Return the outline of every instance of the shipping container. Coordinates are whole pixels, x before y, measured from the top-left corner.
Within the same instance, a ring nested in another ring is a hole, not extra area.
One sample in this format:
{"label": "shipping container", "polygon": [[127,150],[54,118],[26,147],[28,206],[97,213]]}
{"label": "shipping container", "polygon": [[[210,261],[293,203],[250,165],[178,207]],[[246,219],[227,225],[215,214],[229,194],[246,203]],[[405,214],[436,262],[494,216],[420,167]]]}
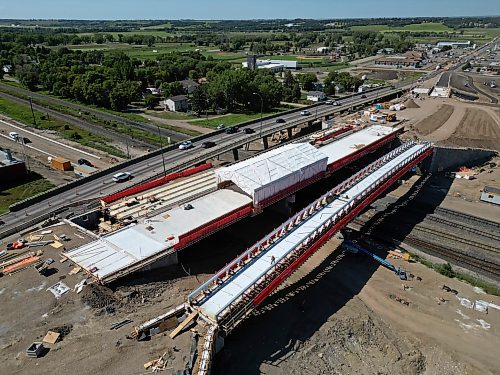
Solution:
{"label": "shipping container", "polygon": [[67,171],[72,170],[72,166],[70,161],[66,159],[56,156],[51,158],[51,166],[55,169],[63,171]]}

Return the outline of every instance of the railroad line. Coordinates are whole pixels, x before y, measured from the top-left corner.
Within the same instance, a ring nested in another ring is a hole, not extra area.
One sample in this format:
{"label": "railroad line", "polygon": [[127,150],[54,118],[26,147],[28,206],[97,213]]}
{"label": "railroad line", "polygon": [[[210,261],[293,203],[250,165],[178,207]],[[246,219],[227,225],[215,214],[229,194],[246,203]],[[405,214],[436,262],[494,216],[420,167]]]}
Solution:
{"label": "railroad line", "polygon": [[459,218],[463,221],[477,224],[479,226],[485,226],[491,228],[491,231],[494,232],[500,233],[500,223],[481,218],[471,215],[456,211],[440,207],[437,207],[434,213],[435,215],[446,216],[455,218]]}
{"label": "railroad line", "polygon": [[428,215],[425,220],[431,221],[445,225],[454,227],[458,229],[466,231],[484,237],[488,238],[495,241],[500,241],[500,236],[495,234],[478,229],[473,227],[440,217]]}
{"label": "railroad line", "polygon": [[418,248],[429,250],[431,255],[434,254],[441,258],[448,259],[454,262],[458,265],[462,265],[466,268],[482,273],[486,272],[495,276],[496,279],[500,279],[500,269],[499,265],[492,262],[475,258],[469,255],[458,252],[455,250],[448,247],[429,242],[410,235],[406,238],[404,242]]}

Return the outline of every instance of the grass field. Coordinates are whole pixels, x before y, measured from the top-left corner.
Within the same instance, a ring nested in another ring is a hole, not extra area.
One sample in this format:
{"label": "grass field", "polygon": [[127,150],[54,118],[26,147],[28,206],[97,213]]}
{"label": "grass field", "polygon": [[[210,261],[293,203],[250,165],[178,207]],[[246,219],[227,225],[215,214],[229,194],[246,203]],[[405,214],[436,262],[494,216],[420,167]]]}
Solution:
{"label": "grass field", "polygon": [[191,116],[183,113],[166,111],[157,111],[147,110],[145,113],[149,115],[169,120],[190,120],[197,119],[197,117],[195,116]]}
{"label": "grass field", "polygon": [[[107,144],[108,140],[101,136],[58,120],[48,117],[39,111],[35,111],[35,116],[38,129],[39,128],[55,131],[63,137],[78,143],[116,156],[122,157],[126,156],[122,152],[114,147]],[[25,124],[32,126],[32,115],[29,107],[1,98],[0,99],[0,113],[12,118]]]}
{"label": "grass field", "polygon": [[9,211],[9,206],[15,203],[48,190],[55,186],[49,181],[43,178],[39,174],[32,173],[27,177],[26,182],[20,185],[14,187],[0,188],[0,214],[4,213]]}
{"label": "grass field", "polygon": [[[260,118],[260,112],[258,113],[238,113],[230,114],[216,118],[208,119],[209,120],[204,119],[189,121],[190,124],[197,125],[205,127],[214,129],[220,124],[224,124],[226,127],[236,125],[248,121],[258,119]],[[284,107],[270,112],[264,112],[262,117],[264,117],[279,113],[289,109]]]}
{"label": "grass field", "polygon": [[403,27],[391,27],[388,25],[370,25],[356,26],[352,26],[351,29],[357,31],[367,31],[390,32],[400,32],[404,31],[415,32],[434,32],[438,33],[453,32],[454,30],[440,23],[421,23],[419,24],[413,24],[407,25]]}

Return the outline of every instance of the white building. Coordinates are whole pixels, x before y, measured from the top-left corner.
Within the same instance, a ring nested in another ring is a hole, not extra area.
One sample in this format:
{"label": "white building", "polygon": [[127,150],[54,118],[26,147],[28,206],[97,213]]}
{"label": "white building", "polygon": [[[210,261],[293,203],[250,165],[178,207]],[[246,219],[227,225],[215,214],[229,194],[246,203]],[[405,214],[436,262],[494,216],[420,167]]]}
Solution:
{"label": "white building", "polygon": [[320,91],[309,91],[307,95],[307,100],[317,102],[322,101],[326,99],[326,94]]}
{"label": "white building", "polygon": [[[256,60],[256,65],[257,69],[270,69],[275,73],[283,71],[285,69],[298,69],[298,61],[278,60],[267,60]],[[248,68],[248,62],[242,62],[242,67]]]}
{"label": "white building", "polygon": [[319,47],[315,50],[319,53],[328,53],[330,49],[331,48],[327,47],[323,46],[324,47]]}
{"label": "white building", "polygon": [[177,95],[179,96],[174,96],[169,98],[164,101],[165,110],[168,110],[174,112],[183,112],[187,111],[188,107],[188,98],[184,95]]}
{"label": "white building", "polygon": [[444,42],[438,42],[436,45],[436,47],[440,49],[446,46],[448,46],[454,48],[475,48],[475,43],[473,46],[472,43],[470,41],[460,42],[450,42],[446,41]]}

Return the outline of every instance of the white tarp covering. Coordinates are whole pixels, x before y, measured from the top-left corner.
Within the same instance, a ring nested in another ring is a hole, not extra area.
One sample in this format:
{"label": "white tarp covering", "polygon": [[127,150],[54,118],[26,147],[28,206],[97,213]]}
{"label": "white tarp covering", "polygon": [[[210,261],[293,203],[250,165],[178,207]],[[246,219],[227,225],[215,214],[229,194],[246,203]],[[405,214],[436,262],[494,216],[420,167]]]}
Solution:
{"label": "white tarp covering", "polygon": [[217,182],[231,181],[241,189],[252,197],[255,205],[265,199],[273,196],[285,189],[310,178],[326,170],[328,161],[328,157],[313,146],[307,143],[289,144],[227,167],[216,170]]}

